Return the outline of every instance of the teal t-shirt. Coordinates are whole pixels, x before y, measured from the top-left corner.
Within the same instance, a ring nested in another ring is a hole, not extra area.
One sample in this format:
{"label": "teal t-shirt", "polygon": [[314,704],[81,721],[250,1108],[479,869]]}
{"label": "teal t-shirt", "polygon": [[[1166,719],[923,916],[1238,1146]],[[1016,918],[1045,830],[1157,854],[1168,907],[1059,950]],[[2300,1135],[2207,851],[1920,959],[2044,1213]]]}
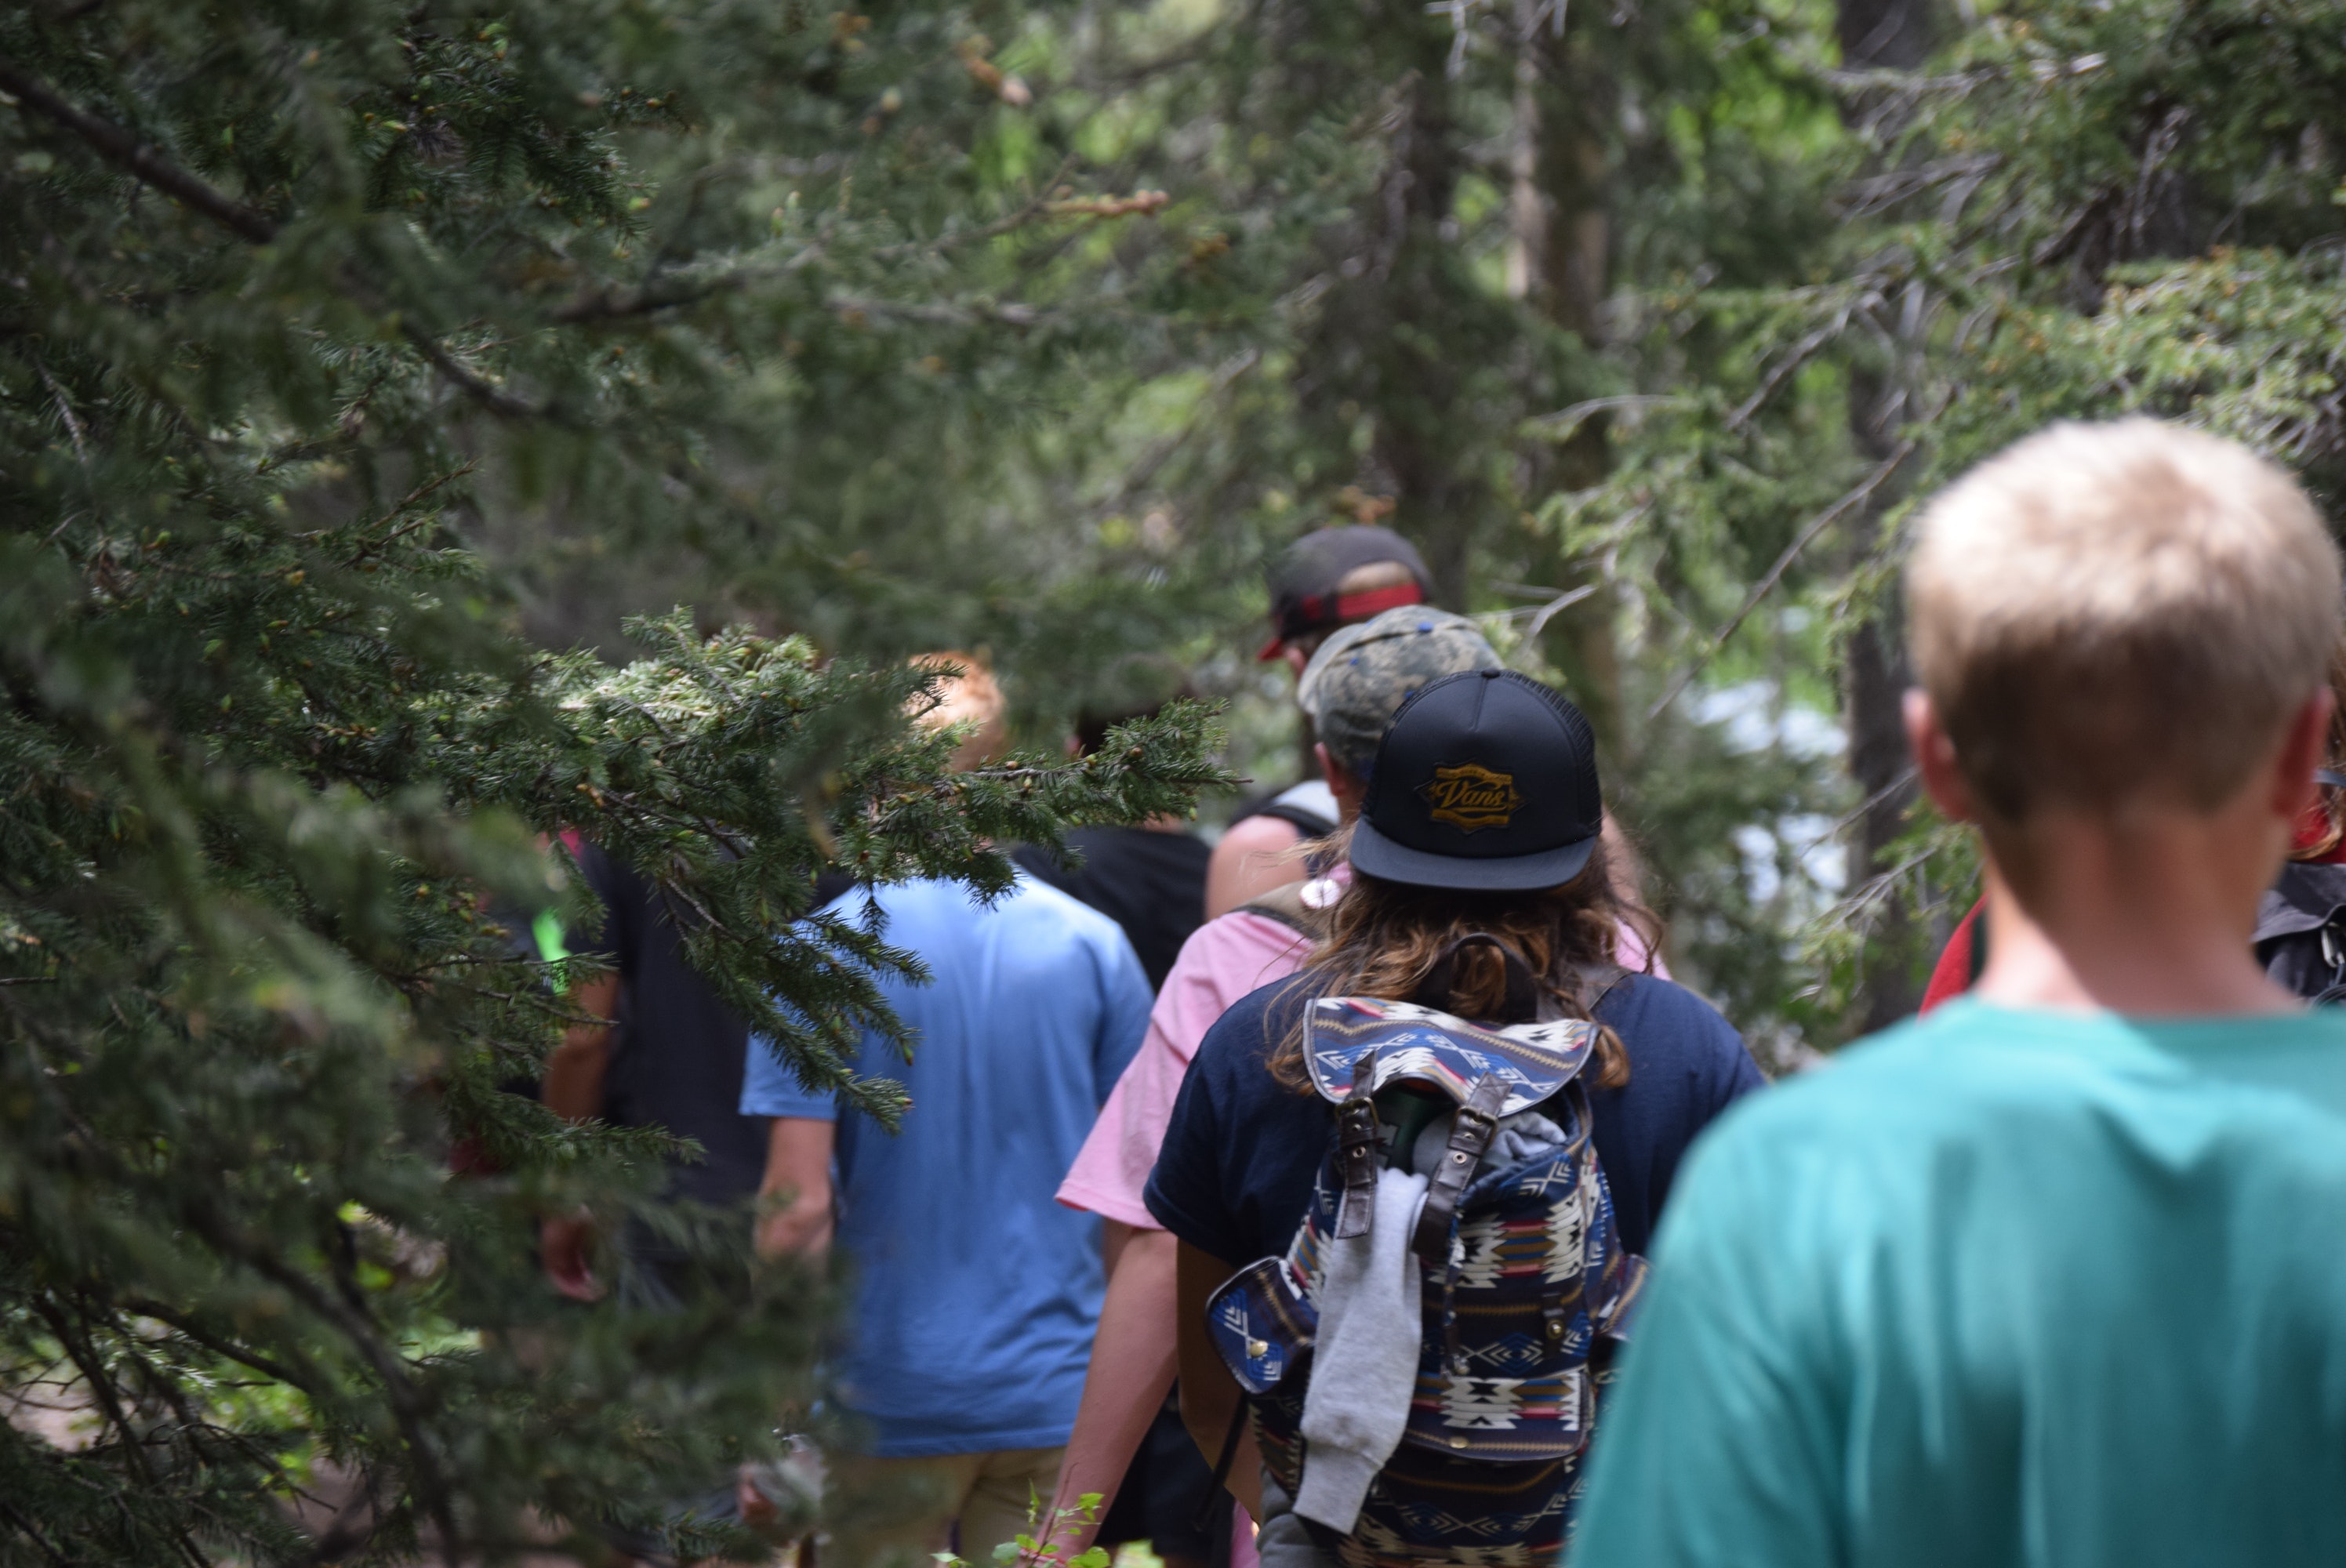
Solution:
{"label": "teal t-shirt", "polygon": [[2346,1012],[2183,1022],[2002,1009],[1965,1000],[1849,1051],[1834,1065],[1740,1104],[1696,1149],[1658,1237],[1656,1275],[1596,1437],[1573,1568],[2020,1568],[2346,1564]]}

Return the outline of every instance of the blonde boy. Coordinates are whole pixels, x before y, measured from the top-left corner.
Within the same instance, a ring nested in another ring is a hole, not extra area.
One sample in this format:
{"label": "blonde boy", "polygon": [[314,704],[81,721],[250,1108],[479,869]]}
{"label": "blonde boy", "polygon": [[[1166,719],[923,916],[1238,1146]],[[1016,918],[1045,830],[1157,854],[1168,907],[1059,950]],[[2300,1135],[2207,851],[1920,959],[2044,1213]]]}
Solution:
{"label": "blonde boy", "polygon": [[2346,1020],[2302,1007],[2263,976],[2248,952],[2255,910],[2307,801],[2330,704],[2323,665],[2340,619],[2339,557],[2305,496],[2284,473],[2235,445],[2172,426],[2058,425],[1981,465],[1925,514],[1907,579],[1920,691],[1909,695],[1908,727],[1923,783],[1942,809],[1981,829],[1995,946],[1973,996],[1850,1051],[1831,1068],[1748,1103],[1698,1150],[1663,1229],[1656,1279],[1605,1431],[1573,1561],[1577,1568],[1673,1568],[1685,1564],[2101,1568],[2346,1563]]}

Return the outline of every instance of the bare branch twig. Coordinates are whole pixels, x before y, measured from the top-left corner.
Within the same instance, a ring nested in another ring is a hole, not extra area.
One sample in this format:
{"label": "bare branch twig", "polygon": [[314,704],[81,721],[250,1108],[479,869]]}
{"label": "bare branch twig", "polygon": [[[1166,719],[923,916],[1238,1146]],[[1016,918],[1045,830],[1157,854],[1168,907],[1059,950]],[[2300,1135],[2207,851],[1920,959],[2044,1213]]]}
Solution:
{"label": "bare branch twig", "polygon": [[1916,450],[1916,441],[1909,436],[1859,484],[1810,521],[1780,556],[1731,617],[1715,631],[1704,650],[1677,678],[1647,712],[1647,720],[1655,719],[1671,705],[1778,584],[1802,551],[1828,526],[1870,497]]}

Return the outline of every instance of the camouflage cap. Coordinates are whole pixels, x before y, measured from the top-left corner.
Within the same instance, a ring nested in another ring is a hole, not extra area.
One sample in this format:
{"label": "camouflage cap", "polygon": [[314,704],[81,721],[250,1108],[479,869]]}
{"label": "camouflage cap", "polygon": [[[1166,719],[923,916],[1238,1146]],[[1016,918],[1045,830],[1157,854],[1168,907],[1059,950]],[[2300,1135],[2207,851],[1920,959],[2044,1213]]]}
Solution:
{"label": "camouflage cap", "polygon": [[1380,739],[1398,708],[1414,692],[1442,677],[1473,670],[1502,668],[1502,662],[1485,637],[1467,617],[1422,604],[1392,608],[1368,621],[1339,628],[1317,650],[1299,682],[1298,699],[1332,758],[1355,778],[1367,778]]}

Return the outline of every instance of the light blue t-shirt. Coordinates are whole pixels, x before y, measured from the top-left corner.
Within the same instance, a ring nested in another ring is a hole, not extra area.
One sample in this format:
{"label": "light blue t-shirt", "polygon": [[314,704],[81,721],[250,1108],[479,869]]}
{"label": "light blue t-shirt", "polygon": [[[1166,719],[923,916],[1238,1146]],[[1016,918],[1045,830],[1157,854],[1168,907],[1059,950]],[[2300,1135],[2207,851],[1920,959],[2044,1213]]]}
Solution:
{"label": "light blue t-shirt", "polygon": [[1654,1281],[1597,1435],[1572,1568],[2169,1568],[2346,1563],[2346,1013],[2328,1009],[2284,1016],[2174,1022],[2003,1009],[1961,1001],[1731,1112],[1697,1149],[1661,1228]]}
{"label": "light blue t-shirt", "polygon": [[[763,1039],[750,1039],[741,1104],[743,1114],[838,1120],[839,1244],[853,1268],[855,1297],[833,1382],[839,1402],[871,1423],[879,1456],[905,1457],[1057,1446],[1069,1437],[1105,1288],[1097,1217],[1059,1206],[1054,1197],[1114,1084],[1144,1039],[1152,995],[1123,932],[1102,914],[1022,874],[1016,888],[988,910],[960,883],[929,880],[879,890],[889,942],[918,953],[933,975],[925,986],[886,980],[881,989],[917,1041],[910,1064],[868,1036],[858,1070],[902,1081],[913,1104],[893,1137],[858,1114],[842,1118],[835,1096],[808,1095]],[[861,891],[840,901],[860,911]]]}

